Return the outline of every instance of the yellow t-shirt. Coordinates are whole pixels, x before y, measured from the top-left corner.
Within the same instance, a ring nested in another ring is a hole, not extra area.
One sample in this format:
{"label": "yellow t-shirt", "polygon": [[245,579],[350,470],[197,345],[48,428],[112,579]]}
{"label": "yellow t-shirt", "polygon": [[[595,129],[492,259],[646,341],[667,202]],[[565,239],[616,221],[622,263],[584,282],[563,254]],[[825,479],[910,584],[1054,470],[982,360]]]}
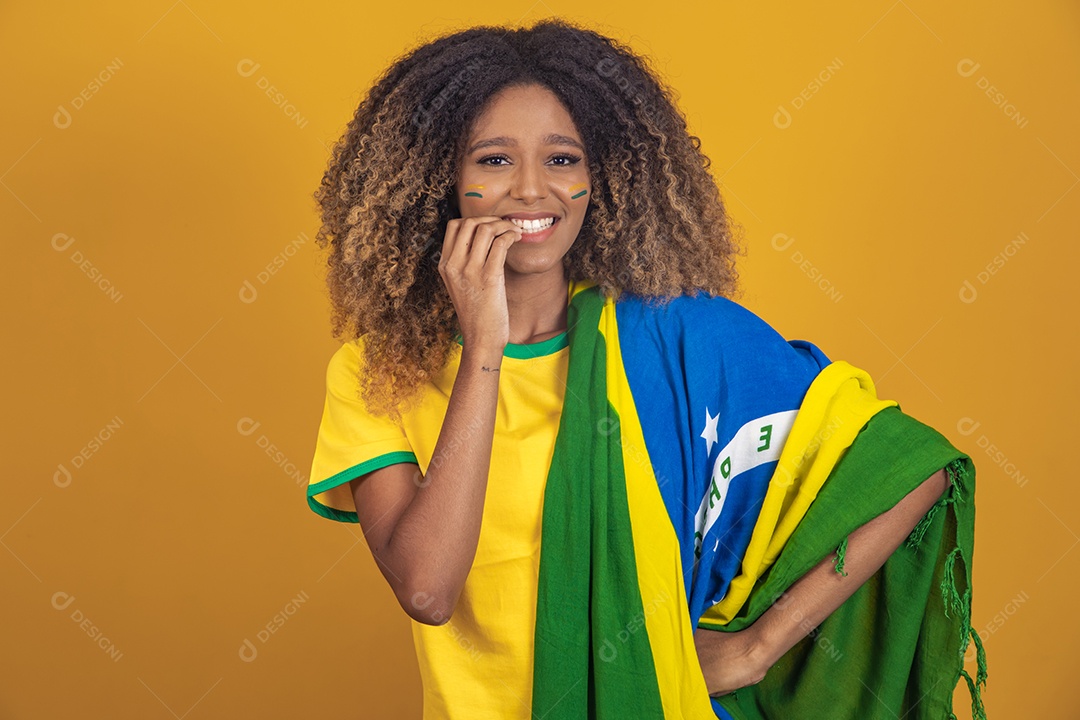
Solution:
{"label": "yellow t-shirt", "polygon": [[[506,345],[501,366],[491,461],[476,557],[450,620],[439,627],[412,621],[413,636],[424,690],[424,720],[531,718],[533,651],[544,486],[552,457],[564,398],[569,353],[567,332],[538,343]],[[357,375],[362,358],[362,338],[344,345],[331,357],[327,371],[327,393],[307,491],[309,507],[323,517],[344,522],[358,522],[348,482],[357,476],[396,462],[415,462],[426,475],[441,428],[460,361],[460,338],[444,370],[422,389],[425,395],[416,409],[405,414],[399,426],[384,416],[370,416],[357,395]],[[571,281],[567,300],[583,285]]]}

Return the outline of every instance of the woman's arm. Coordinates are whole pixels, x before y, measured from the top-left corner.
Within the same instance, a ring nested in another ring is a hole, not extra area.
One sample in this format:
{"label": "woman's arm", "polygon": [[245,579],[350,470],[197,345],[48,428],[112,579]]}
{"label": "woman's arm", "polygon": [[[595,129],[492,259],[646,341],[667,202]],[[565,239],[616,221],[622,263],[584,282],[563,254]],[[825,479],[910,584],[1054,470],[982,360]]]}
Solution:
{"label": "woman's arm", "polygon": [[858,528],[849,536],[844,562],[846,576],[835,572],[831,555],[826,557],[797,581],[754,623],[741,631],[727,632],[699,628],[694,632],[695,643],[710,695],[716,696],[759,682],[774,663],[835,610],[880,568],[950,485],[944,468],[928,478],[892,508]]}
{"label": "woman's arm", "polygon": [[449,621],[477,552],[491,457],[503,347],[477,340],[464,347],[448,407],[426,476],[414,465],[396,464],[363,475],[350,482],[358,517],[370,550],[404,610],[416,621],[437,626]]}
{"label": "woman's arm", "polygon": [[350,482],[357,514],[373,556],[406,612],[420,623],[439,625],[447,623],[458,601],[478,549],[493,443],[501,365],[510,332],[503,268],[508,249],[524,232],[510,221],[489,215],[449,219],[440,254],[438,269],[461,324],[462,348],[459,366],[427,474],[405,472],[384,468],[371,474],[374,483],[362,476]]}

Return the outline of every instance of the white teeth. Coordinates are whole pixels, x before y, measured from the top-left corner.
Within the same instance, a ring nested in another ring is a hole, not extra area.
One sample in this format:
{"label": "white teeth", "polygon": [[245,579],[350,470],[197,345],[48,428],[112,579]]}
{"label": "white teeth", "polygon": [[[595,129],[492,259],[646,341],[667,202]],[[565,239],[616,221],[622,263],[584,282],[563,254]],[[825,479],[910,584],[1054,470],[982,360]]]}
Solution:
{"label": "white teeth", "polygon": [[541,231],[551,226],[556,221],[553,217],[534,220],[526,220],[515,218],[507,218],[516,225],[524,229],[527,234]]}

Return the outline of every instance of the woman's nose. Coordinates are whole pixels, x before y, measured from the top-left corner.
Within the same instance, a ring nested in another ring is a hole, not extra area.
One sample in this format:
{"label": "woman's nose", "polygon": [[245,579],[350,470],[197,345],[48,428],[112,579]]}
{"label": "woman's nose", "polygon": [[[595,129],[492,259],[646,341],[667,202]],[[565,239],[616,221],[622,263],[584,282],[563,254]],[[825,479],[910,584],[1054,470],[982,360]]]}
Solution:
{"label": "woman's nose", "polygon": [[524,163],[517,166],[511,188],[511,195],[516,198],[527,200],[546,197],[546,175],[542,165]]}

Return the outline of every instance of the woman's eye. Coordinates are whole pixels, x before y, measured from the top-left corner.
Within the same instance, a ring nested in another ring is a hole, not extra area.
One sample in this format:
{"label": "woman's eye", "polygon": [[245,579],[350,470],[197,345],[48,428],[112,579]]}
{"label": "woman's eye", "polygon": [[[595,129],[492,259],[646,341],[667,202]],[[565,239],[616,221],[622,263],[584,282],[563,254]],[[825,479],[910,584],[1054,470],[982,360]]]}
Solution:
{"label": "woman's eye", "polygon": [[[574,165],[581,161],[581,156],[566,154],[561,154],[553,157],[551,161],[566,161],[564,162],[555,162],[556,166],[563,167]],[[476,163],[483,164],[495,167],[502,166],[502,163],[495,164],[489,161],[504,160],[509,160],[505,156],[499,155],[492,155],[481,158]]]}
{"label": "woman's eye", "polygon": [[582,159],[581,156],[573,155],[558,155],[553,158],[553,160],[563,159],[567,161],[567,162],[559,164],[562,166],[568,166],[573,165],[577,163]]}

